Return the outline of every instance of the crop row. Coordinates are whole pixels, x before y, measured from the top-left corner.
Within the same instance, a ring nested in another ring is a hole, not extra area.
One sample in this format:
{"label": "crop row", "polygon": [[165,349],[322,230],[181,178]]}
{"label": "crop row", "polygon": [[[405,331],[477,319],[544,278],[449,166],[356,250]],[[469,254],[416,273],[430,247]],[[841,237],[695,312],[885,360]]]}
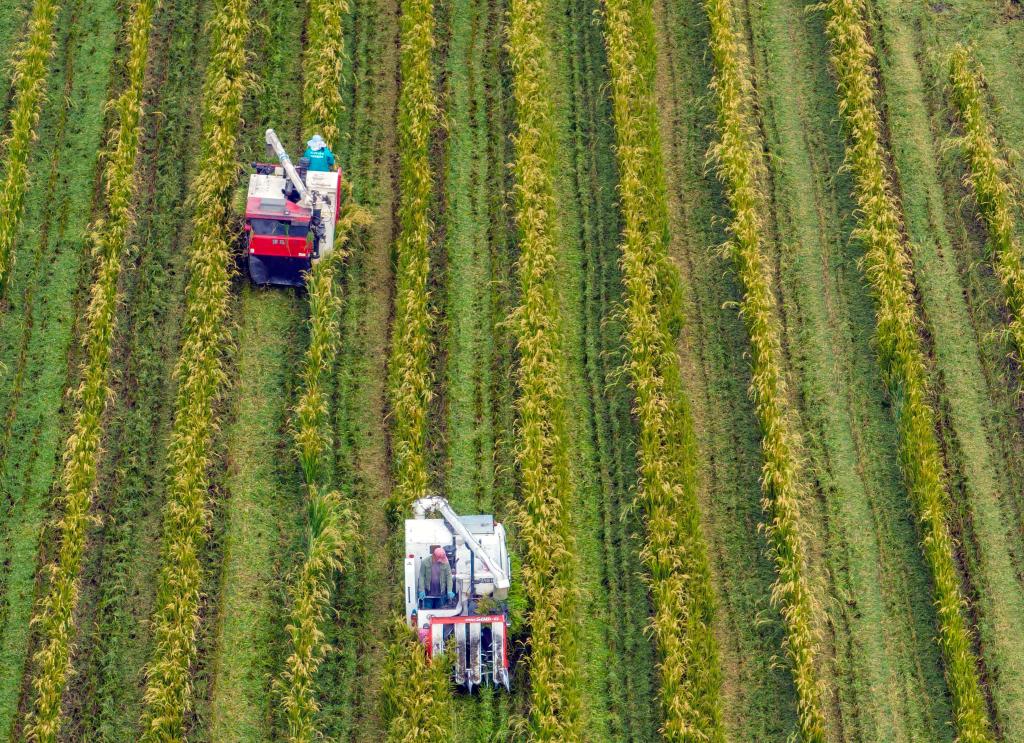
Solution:
{"label": "crop row", "polygon": [[716,601],[712,587],[706,544],[701,530],[696,491],[697,446],[675,349],[673,326],[680,296],[667,255],[668,229],[667,196],[653,86],[655,48],[652,13],[649,1],[607,0],[605,21],[620,174],[620,193],[625,224],[622,251],[623,279],[626,291],[624,313],[628,353],[627,365],[640,429],[638,447],[640,489],[638,499],[645,512],[648,539],[641,555],[650,575],[654,606],[653,632],[659,649],[660,697],[665,718],[663,732],[670,741],[723,740],[721,673],[717,644],[713,630]]}
{"label": "crop row", "polygon": [[79,597],[79,575],[89,525],[92,496],[96,485],[103,412],[107,401],[109,366],[114,338],[121,261],[134,220],[132,208],[136,188],[135,163],[139,148],[150,32],[157,0],[137,0],[127,26],[128,57],[126,67],[127,86],[114,103],[118,123],[109,137],[113,147],[105,168],[105,189],[108,217],[95,222],[91,236],[97,271],[87,312],[84,345],[86,358],[77,397],[79,407],[64,452],[65,465],[62,478],[64,513],[59,525],[61,542],[56,562],[48,567],[51,580],[34,621],[41,627],[42,647],[35,653],[34,703],[27,727],[28,737],[40,741],[56,741],[61,723],[61,700],[71,666],[71,651],[74,634],[73,618]]}
{"label": "crop row", "polygon": [[518,534],[524,547],[523,584],[529,603],[531,727],[534,741],[581,740],[581,687],[577,662],[576,550],[570,520],[574,484],[571,469],[571,443],[567,404],[569,388],[565,366],[565,341],[561,324],[558,266],[559,225],[555,186],[557,163],[553,67],[550,44],[552,34],[546,21],[551,10],[543,0],[514,0],[510,3],[508,42],[517,128],[514,138],[514,190],[520,254],[517,266],[521,299],[510,319],[519,352],[517,416],[517,458],[521,490]]}
{"label": "crop row", "polygon": [[382,706],[386,727],[385,743],[427,743],[452,740],[455,722],[452,706],[446,702],[451,693],[450,684],[451,659],[430,659],[423,643],[402,623],[394,629],[398,637],[390,643],[383,670],[384,680]]}
{"label": "crop row", "polygon": [[35,0],[28,28],[28,37],[16,52],[12,80],[15,89],[14,102],[11,120],[11,132],[6,142],[7,147],[6,174],[0,194],[0,294],[6,294],[14,259],[14,243],[24,206],[24,197],[29,184],[28,159],[45,94],[48,64],[55,45],[54,23],[59,10],[57,0]]}
{"label": "crop row", "polygon": [[986,117],[977,73],[973,71],[969,51],[959,44],[949,58],[949,72],[951,99],[957,111],[963,130],[963,136],[958,141],[966,156],[969,168],[964,178],[975,194],[981,216],[987,226],[996,274],[1002,286],[1010,316],[1007,330],[1017,362],[1024,363],[1024,252],[1016,235],[1013,190],[1008,181],[1007,164],[999,154],[993,129]]}
{"label": "crop row", "polygon": [[433,182],[429,158],[429,146],[438,115],[431,64],[435,44],[433,6],[430,0],[404,0],[402,4],[400,64],[401,88],[399,100],[398,127],[400,160],[397,253],[397,275],[390,369],[391,400],[394,429],[392,442],[395,472],[394,492],[390,498],[397,513],[427,493],[426,434],[432,381],[431,366],[432,346],[430,337],[432,320],[429,304],[430,243],[432,228],[429,213]]}
{"label": "crop row", "polygon": [[185,718],[191,708],[190,666],[195,658],[199,615],[201,572],[200,556],[206,542],[209,519],[208,482],[212,438],[217,426],[216,404],[226,381],[222,353],[230,341],[229,310],[231,192],[238,173],[235,150],[241,123],[242,105],[248,82],[245,66],[245,42],[249,31],[248,0],[217,0],[208,30],[211,54],[205,75],[202,118],[202,145],[198,170],[191,184],[194,228],[189,257],[190,273],[186,296],[183,340],[176,371],[178,387],[168,457],[169,471],[168,498],[164,514],[164,543],[153,624],[154,645],[146,675],[143,741],[181,740],[184,736]]}
{"label": "crop row", "polygon": [[304,129],[308,132],[320,132],[330,147],[337,148],[340,142],[340,131],[338,125],[344,106],[341,90],[341,80],[344,55],[344,40],[343,19],[349,10],[349,1],[311,0],[308,7],[308,21],[306,31],[306,48],[303,65],[304,71],[303,81]]}
{"label": "crop row", "polygon": [[719,141],[712,147],[711,158],[716,164],[732,214],[726,252],[733,262],[744,292],[739,309],[749,336],[753,365],[750,391],[762,431],[764,509],[771,519],[765,528],[778,574],[772,593],[774,603],[779,606],[786,626],[786,651],[793,664],[792,670],[798,698],[800,740],[825,743],[826,731],[820,685],[815,666],[817,650],[813,600],[806,573],[806,562],[801,532],[798,448],[784,375],[780,326],[776,310],[770,271],[762,251],[761,211],[765,204],[757,180],[757,146],[761,139],[749,119],[751,109],[750,84],[744,61],[745,50],[734,25],[733,10],[728,0],[706,0],[705,8],[710,24],[710,44],[715,71],[712,87],[717,103]]}
{"label": "crop row", "polygon": [[910,496],[916,506],[923,533],[923,548],[932,576],[939,623],[939,643],[943,653],[959,739],[965,743],[982,743],[992,740],[985,698],[981,686],[956,563],[954,541],[949,531],[944,466],[935,432],[936,416],[928,400],[927,375],[914,294],[910,255],[901,230],[901,218],[889,184],[889,174],[882,142],[881,122],[874,96],[873,49],[867,37],[860,0],[830,0],[822,6],[828,10],[827,32],[831,45],[831,58],[837,77],[841,111],[848,133],[847,161],[854,176],[855,193],[860,212],[856,235],[866,247],[864,267],[876,304],[876,342],[884,377],[893,403],[899,438],[899,457]]}

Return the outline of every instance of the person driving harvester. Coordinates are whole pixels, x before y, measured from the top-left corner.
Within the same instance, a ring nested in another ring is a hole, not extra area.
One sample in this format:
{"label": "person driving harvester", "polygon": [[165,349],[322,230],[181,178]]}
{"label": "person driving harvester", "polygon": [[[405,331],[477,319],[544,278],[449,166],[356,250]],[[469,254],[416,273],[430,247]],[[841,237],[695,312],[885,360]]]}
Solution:
{"label": "person driving harvester", "polygon": [[418,596],[421,608],[430,609],[440,608],[454,600],[452,572],[443,548],[437,546],[433,551],[431,560],[422,560],[420,564],[419,589]]}

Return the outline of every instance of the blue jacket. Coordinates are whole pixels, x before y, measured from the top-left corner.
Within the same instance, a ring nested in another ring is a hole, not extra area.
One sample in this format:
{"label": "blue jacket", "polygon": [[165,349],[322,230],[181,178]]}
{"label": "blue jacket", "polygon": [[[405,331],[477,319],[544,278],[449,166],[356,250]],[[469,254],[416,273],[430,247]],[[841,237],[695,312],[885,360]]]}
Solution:
{"label": "blue jacket", "polygon": [[333,167],[335,163],[335,157],[329,148],[325,147],[319,150],[314,150],[308,147],[304,153],[304,157],[309,158],[310,163],[309,168],[310,171],[330,171]]}

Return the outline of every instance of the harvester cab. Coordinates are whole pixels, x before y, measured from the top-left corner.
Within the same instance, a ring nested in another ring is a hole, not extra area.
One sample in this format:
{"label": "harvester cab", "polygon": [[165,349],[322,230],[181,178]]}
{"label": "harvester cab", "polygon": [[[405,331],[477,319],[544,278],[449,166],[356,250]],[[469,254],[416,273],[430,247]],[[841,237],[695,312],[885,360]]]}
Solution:
{"label": "harvester cab", "polygon": [[[468,691],[485,684],[510,689],[508,650],[508,595],[511,571],[504,527],[490,515],[458,516],[443,497],[428,497],[414,502],[413,518],[405,521],[404,599],[407,624],[419,632],[431,655],[454,648],[454,682]],[[439,518],[426,518],[431,513],[439,514]]]}
{"label": "harvester cab", "polygon": [[245,214],[245,242],[250,277],[254,283],[287,286],[304,286],[304,272],[309,271],[314,263],[330,254],[334,246],[334,230],[340,207],[341,172],[310,171],[302,160],[295,167],[273,129],[267,129],[265,137],[268,156],[276,156],[278,164],[253,163],[254,171],[249,180]]}

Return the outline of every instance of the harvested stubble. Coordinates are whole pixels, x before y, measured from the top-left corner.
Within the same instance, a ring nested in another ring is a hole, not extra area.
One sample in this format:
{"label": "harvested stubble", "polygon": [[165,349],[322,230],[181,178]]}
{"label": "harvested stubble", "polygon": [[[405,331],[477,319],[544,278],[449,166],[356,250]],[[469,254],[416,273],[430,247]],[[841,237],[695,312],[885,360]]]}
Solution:
{"label": "harvested stubble", "polygon": [[946,490],[944,466],[936,435],[936,417],[928,398],[926,367],[914,294],[910,254],[903,235],[900,213],[889,185],[889,174],[882,142],[881,121],[875,99],[873,65],[874,51],[868,39],[860,0],[830,0],[821,6],[828,12],[827,28],[840,99],[840,108],[848,134],[847,162],[854,176],[855,194],[860,211],[856,236],[865,246],[864,269],[876,302],[876,342],[883,375],[893,403],[899,438],[899,457],[909,493],[920,520],[924,553],[930,569],[939,624],[939,642],[943,654],[959,740],[963,743],[988,743],[993,740],[985,698],[981,688],[973,640],[965,615],[966,607],[955,557],[955,545],[947,523],[949,497]]}

